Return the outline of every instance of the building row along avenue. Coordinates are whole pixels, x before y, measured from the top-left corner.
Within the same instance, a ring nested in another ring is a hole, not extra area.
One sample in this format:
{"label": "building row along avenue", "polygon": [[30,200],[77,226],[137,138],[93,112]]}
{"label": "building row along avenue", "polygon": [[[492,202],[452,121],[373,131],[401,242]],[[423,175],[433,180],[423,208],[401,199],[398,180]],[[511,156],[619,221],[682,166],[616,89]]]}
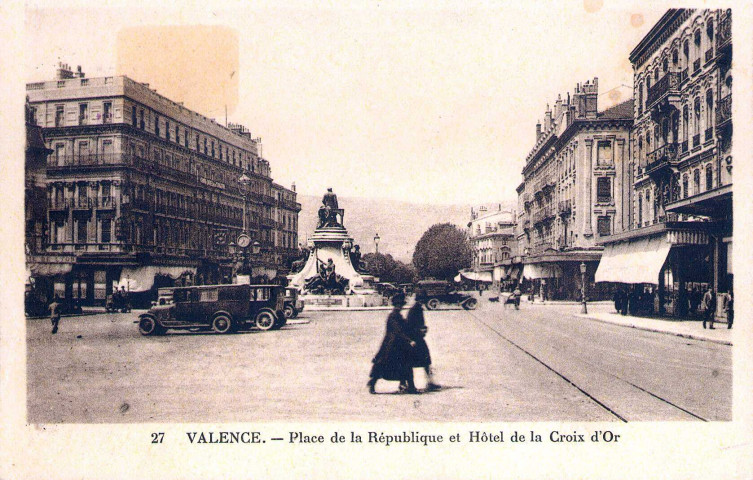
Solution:
{"label": "building row along avenue", "polygon": [[[732,290],[732,71],[731,10],[669,9],[628,56],[634,68],[634,98],[600,111],[598,77],[576,85],[572,94],[560,95],[536,127],[534,145],[525,160],[522,183],[517,187],[518,206],[513,230],[517,243],[506,268],[492,281],[523,281],[523,287],[549,299],[580,300],[584,287],[589,299],[607,299],[619,288],[631,296],[635,313],[684,316],[698,315],[701,294],[710,288],[721,299]],[[477,243],[474,270],[484,270],[490,261],[478,240],[486,238],[471,230],[471,239]],[[721,316],[723,302],[719,301],[717,314]],[[472,223],[480,216],[473,212]]]}
{"label": "building row along avenue", "polygon": [[[298,211],[295,188],[288,189],[272,181],[270,163],[260,155],[260,142],[244,126],[235,124],[222,125],[163,96],[147,85],[123,76],[87,78],[83,72],[60,63],[55,80],[27,84],[27,130],[40,133],[44,139],[46,164],[33,171],[36,189],[26,215],[33,210],[35,223],[27,222],[27,239],[33,226],[33,245],[27,245],[27,273],[37,295],[48,299],[53,294],[85,304],[102,304],[112,290],[121,286],[135,294],[177,282],[212,283],[230,281],[242,268],[247,275],[274,278],[298,250]],[[254,248],[242,249],[235,241],[246,230]],[[27,147],[27,178],[30,173]]]}

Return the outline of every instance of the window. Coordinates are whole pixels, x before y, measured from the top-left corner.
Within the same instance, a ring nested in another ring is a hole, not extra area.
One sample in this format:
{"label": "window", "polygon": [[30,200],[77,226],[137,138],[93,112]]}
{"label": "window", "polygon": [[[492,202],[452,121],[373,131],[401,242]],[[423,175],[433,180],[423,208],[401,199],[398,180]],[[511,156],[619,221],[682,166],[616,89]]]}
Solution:
{"label": "window", "polygon": [[682,178],[682,180],[683,198],[687,198],[688,196],[689,182],[689,178],[687,174],[684,174]]}
{"label": "window", "polygon": [[137,111],[135,105],[132,109],[132,116],[131,114],[132,125],[135,127],[137,127]]}
{"label": "window", "polygon": [[638,226],[642,226],[643,220],[643,197],[642,193],[639,193],[638,200]]}
{"label": "window", "polygon": [[714,124],[713,111],[713,94],[712,89],[708,89],[706,93],[706,131],[705,141],[711,140],[712,130]]}
{"label": "window", "polygon": [[79,104],[79,125],[86,125],[88,122],[88,104],[84,103],[80,103],[82,104]]}
{"label": "window", "polygon": [[694,194],[696,194],[700,193],[701,189],[700,169],[696,169],[694,172],[693,176]]}
{"label": "window", "polygon": [[215,287],[214,289],[203,289],[199,290],[199,302],[216,302],[218,299],[218,291]]}
{"label": "window", "polygon": [[101,222],[101,243],[111,243],[111,232],[112,222],[110,218],[103,218]]}
{"label": "window", "polygon": [[675,48],[672,53],[672,65],[677,68],[679,60],[679,55],[677,50]]}
{"label": "window", "polygon": [[[683,142],[688,142],[689,126],[688,124],[689,120],[688,106],[684,104],[683,108],[682,119],[682,136]],[[687,145],[685,145],[683,150],[687,150]]]}
{"label": "window", "polygon": [[689,67],[690,61],[689,47],[689,43],[687,39],[683,45],[683,50],[684,60],[686,68]]}
{"label": "window", "polygon": [[[694,134],[697,135],[700,133],[701,105],[701,101],[700,98],[696,97],[694,103]],[[697,143],[694,138],[694,147]]]}
{"label": "window", "polygon": [[57,107],[56,105],[55,118],[55,127],[60,127],[64,126],[64,106],[62,105],[58,105]]}
{"label": "window", "polygon": [[87,233],[88,227],[88,218],[79,218],[77,221],[77,243],[86,243],[88,237]]}
{"label": "window", "polygon": [[158,115],[155,115],[155,134],[158,136],[160,136],[160,120]]}
{"label": "window", "polygon": [[112,123],[112,103],[110,102],[104,102],[103,107],[103,123],[106,124]]}
{"label": "window", "polygon": [[600,236],[606,236],[611,234],[611,216],[599,216],[597,220],[597,231]]}
{"label": "window", "polygon": [[597,145],[597,165],[602,166],[610,166],[613,164],[612,157],[612,145],[611,141],[599,141]]}
{"label": "window", "polygon": [[171,138],[170,127],[170,122],[166,120],[166,128],[165,126],[166,134],[166,138],[169,142]]}
{"label": "window", "polygon": [[706,189],[707,191],[712,189],[713,187],[713,173],[712,166],[713,165],[709,164],[706,167],[705,173],[706,179]]}
{"label": "window", "polygon": [[145,128],[145,118],[144,111],[142,108],[139,113],[140,113],[140,127],[143,131]]}
{"label": "window", "polygon": [[599,177],[597,180],[597,203],[609,203],[612,201],[611,182],[611,177]]}
{"label": "window", "polygon": [[663,73],[667,73],[669,68],[668,59],[666,58],[665,57],[662,63],[662,69]]}

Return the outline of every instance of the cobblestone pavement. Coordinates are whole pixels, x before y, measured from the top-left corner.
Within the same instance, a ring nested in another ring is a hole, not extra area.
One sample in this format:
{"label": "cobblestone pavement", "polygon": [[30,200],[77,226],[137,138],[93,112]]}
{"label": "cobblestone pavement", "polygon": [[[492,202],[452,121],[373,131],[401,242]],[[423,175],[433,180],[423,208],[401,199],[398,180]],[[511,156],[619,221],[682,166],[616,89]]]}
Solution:
{"label": "cobblestone pavement", "polygon": [[[134,322],[138,313],[63,318],[58,335],[50,335],[48,320],[27,320],[28,384],[28,421],[34,423],[297,421],[553,421],[722,420],[731,418],[732,388],[731,346],[615,325],[578,317],[580,305],[524,305],[517,312],[483,298],[478,310],[443,309],[427,313],[428,339],[441,391],[413,395],[394,394],[398,383],[379,381],[376,395],[370,395],[365,386],[372,358],[382,338],[387,311],[334,312],[303,312],[300,322],[272,332],[250,332],[228,335],[174,332],[160,337],[141,337]],[[421,370],[416,370],[418,388],[426,385]]]}

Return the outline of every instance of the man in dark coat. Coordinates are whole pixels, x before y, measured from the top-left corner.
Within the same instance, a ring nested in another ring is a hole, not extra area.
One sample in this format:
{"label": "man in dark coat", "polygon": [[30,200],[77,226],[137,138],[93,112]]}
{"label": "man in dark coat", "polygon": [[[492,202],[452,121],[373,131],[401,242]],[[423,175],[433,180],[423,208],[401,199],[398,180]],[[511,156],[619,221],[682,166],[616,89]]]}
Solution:
{"label": "man in dark coat", "polygon": [[414,383],[412,367],[410,362],[411,350],[416,344],[406,335],[405,326],[405,321],[400,312],[401,308],[406,304],[404,294],[399,293],[392,297],[392,303],[394,307],[387,319],[385,336],[378,352],[372,360],[373,365],[370,374],[370,379],[367,384],[370,393],[375,393],[376,382],[380,379],[400,381],[400,393],[417,393]]}
{"label": "man in dark coat", "polygon": [[55,295],[53,302],[49,305],[49,309],[51,314],[50,319],[52,327],[51,334],[56,334],[57,333],[60,320],[61,316],[62,303],[59,295]]}
{"label": "man in dark coat", "polygon": [[707,327],[707,321],[709,324],[709,329],[714,329],[714,325],[716,309],[716,297],[713,290],[710,286],[704,295],[703,300],[704,313],[703,324],[703,328],[706,329]]}
{"label": "man in dark coat", "polygon": [[424,368],[427,378],[427,390],[431,391],[437,390],[441,387],[433,381],[433,374],[431,368],[431,356],[425,337],[428,329],[425,324],[422,302],[426,299],[425,293],[420,290],[416,295],[416,301],[407,314],[406,325],[406,334],[415,342],[415,346],[411,351],[411,367],[416,368]]}

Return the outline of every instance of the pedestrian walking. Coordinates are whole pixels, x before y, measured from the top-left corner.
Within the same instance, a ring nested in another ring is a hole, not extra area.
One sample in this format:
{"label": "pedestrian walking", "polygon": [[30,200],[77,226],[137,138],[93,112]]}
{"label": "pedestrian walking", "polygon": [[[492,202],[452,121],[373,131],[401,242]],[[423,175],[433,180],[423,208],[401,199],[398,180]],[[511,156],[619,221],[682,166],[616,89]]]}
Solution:
{"label": "pedestrian walking", "polygon": [[58,326],[60,321],[62,307],[61,302],[59,295],[55,295],[55,296],[52,302],[49,306],[50,314],[50,319],[52,326],[51,334],[56,334],[58,330]]}
{"label": "pedestrian walking", "polygon": [[522,293],[518,285],[513,292],[514,301],[514,305],[516,310],[519,310],[521,298]]}
{"label": "pedestrian walking", "polygon": [[711,287],[705,292],[703,298],[702,303],[704,311],[703,324],[703,328],[706,329],[707,321],[709,324],[709,329],[714,329],[714,323],[716,307],[716,299],[713,291]]}
{"label": "pedestrian walking", "polygon": [[379,350],[372,360],[373,365],[370,374],[370,378],[367,384],[370,393],[374,394],[376,382],[380,379],[400,381],[400,393],[417,393],[413,378],[413,370],[411,364],[411,350],[416,344],[406,333],[406,323],[400,312],[401,308],[406,304],[405,295],[401,293],[396,293],[391,300],[394,307],[387,319],[385,335]]}
{"label": "pedestrian walking", "polygon": [[411,350],[411,368],[424,368],[427,378],[427,390],[432,391],[440,389],[440,385],[436,384],[433,379],[433,373],[431,367],[431,355],[427,344],[425,338],[428,328],[425,323],[422,304],[425,300],[426,296],[424,292],[420,291],[416,295],[416,301],[407,314],[406,323],[406,334],[416,344]]}
{"label": "pedestrian walking", "polygon": [[734,300],[732,287],[730,287],[730,291],[726,294],[725,299],[725,303],[724,308],[727,318],[727,328],[731,329],[733,324],[734,318]]}

